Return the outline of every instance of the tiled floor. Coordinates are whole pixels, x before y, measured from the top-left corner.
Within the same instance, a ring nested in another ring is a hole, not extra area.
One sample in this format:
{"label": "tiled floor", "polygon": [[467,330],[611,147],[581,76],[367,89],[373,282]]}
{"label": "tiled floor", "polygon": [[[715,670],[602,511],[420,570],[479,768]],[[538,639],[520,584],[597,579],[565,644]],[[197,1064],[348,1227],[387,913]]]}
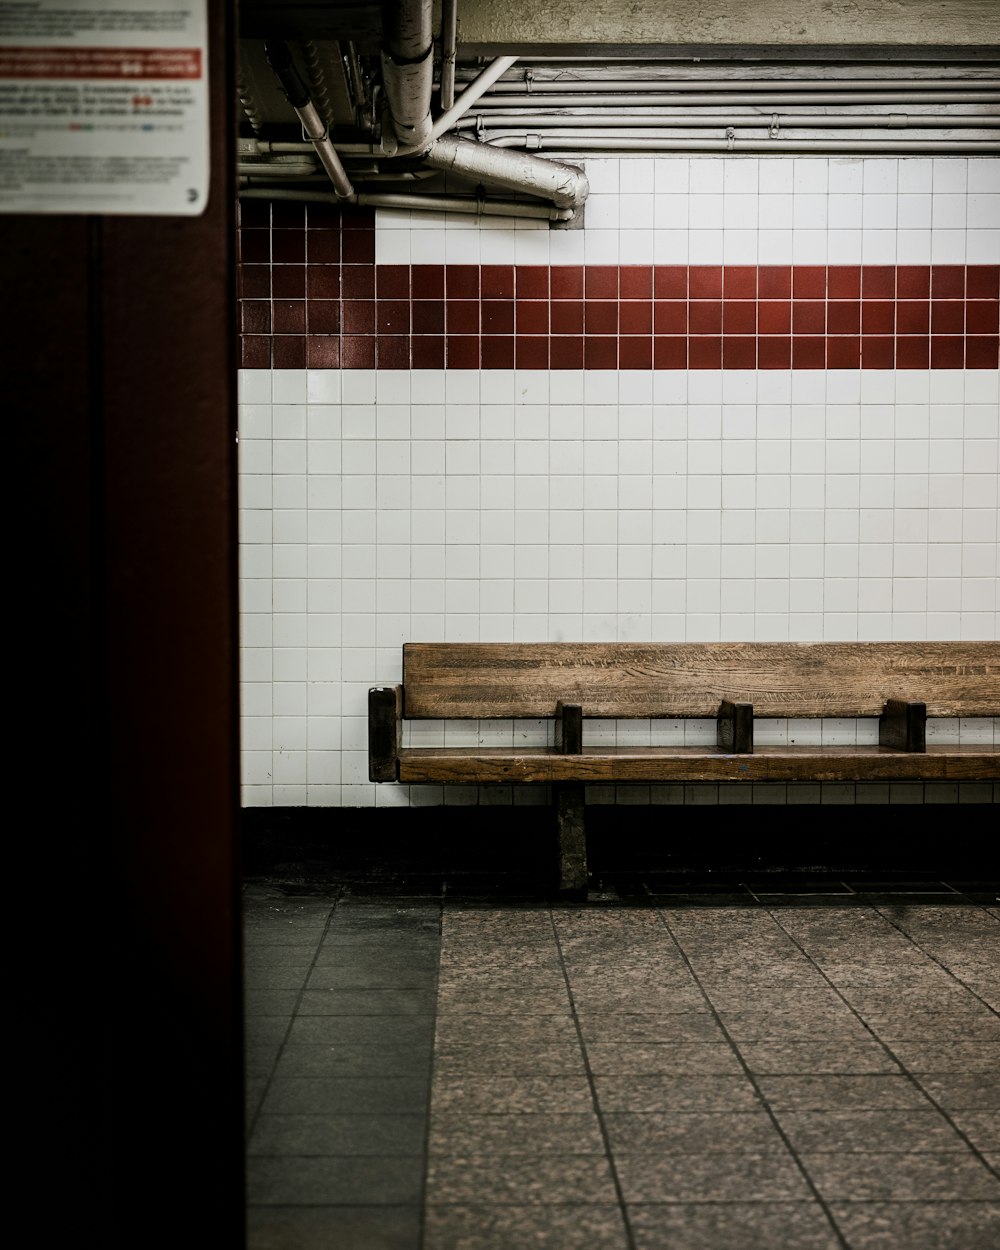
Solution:
{"label": "tiled floor", "polygon": [[365,884],[292,885],[257,879],[245,889],[250,1250],[913,1250],[998,1250],[1000,1232],[1000,901],[991,883],[792,881],[704,885],[650,880],[602,889],[584,904],[460,896],[431,882],[392,893]]}

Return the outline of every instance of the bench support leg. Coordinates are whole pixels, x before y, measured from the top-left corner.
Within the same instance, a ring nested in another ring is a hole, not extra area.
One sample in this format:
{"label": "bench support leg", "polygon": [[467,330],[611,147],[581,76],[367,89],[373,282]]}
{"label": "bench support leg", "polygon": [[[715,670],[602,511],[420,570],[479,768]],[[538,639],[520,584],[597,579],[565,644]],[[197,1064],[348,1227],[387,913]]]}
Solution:
{"label": "bench support leg", "polygon": [[557,823],[558,889],[561,894],[585,894],[588,882],[584,809],[585,785],[577,783],[563,783],[554,786]]}

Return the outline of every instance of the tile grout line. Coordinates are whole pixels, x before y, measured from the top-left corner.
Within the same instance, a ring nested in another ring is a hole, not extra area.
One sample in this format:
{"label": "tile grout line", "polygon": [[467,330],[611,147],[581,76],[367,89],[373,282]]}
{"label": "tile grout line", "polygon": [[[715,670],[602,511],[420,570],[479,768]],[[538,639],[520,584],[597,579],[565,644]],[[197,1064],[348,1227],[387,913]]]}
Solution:
{"label": "tile grout line", "polygon": [[[975,1158],[993,1175],[997,1175],[997,1169],[990,1164],[964,1131],[959,1128],[949,1113],[897,1056],[888,1042],[881,1038],[827,975],[823,969],[812,957],[795,935],[789,932],[774,915],[770,908],[766,908],[767,913],[775,924],[798,948],[864,1028],[898,1067],[911,1085],[928,1101],[966,1145]],[[872,911],[881,916],[881,912],[873,906]]]}
{"label": "tile grout line", "polygon": [[548,914],[566,988],[570,1011],[577,1037],[594,1110],[602,1140],[624,1227],[628,1250],[636,1250],[636,1244],[617,1166],[597,1091],[596,1084],[581,1025],[552,907],[548,906]]}
{"label": "tile grout line", "polygon": [[660,920],[685,963],[691,976],[705,1000],[712,1015],[730,1046],[736,1058],[773,1126],[788,1150],[806,1184],[823,1213],[843,1250],[850,1250],[850,1245],[834,1217],[827,1202],[820,1192],[792,1144],[770,1103],[765,1097],[755,1075],[746,1061],[738,1045],[727,1028],[709,994],[704,987],[686,951],[671,927],[662,906],[658,906],[657,911]]}

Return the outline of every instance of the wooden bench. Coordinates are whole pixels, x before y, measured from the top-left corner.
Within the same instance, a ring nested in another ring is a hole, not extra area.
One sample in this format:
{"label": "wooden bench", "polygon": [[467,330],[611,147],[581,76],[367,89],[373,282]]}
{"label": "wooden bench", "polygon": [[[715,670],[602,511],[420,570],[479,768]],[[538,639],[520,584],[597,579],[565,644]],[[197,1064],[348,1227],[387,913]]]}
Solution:
{"label": "wooden bench", "polygon": [[[416,643],[403,645],[403,684],[369,691],[369,774],[371,781],[413,784],[551,784],[557,816],[558,886],[565,893],[580,893],[587,885],[583,787],[588,783],[990,781],[1000,780],[1000,747],[926,740],[927,717],[995,717],[1000,715],[1000,644],[988,642],[911,642],[903,643],[553,643]],[[554,746],[403,746],[404,720],[554,719]],[[716,719],[716,743],[702,746],[609,746],[584,743],[586,718]],[[754,745],[754,718],[879,718],[878,745]]]}

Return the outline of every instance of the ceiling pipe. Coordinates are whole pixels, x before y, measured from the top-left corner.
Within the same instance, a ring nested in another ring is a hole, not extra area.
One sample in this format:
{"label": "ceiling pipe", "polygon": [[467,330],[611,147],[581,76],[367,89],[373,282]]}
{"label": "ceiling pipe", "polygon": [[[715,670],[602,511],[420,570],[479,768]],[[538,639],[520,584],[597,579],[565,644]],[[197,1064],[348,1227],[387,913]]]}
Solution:
{"label": "ceiling pipe", "polygon": [[[489,114],[489,132],[510,131],[522,132],[529,122],[531,129],[591,129],[702,128],[721,127],[806,128],[823,129],[846,128],[925,128],[929,129],[968,128],[994,129],[1000,127],[1000,114],[825,114],[712,115],[676,113],[645,115],[627,114],[561,114],[511,115]],[[456,124],[460,128],[483,130],[486,117],[460,119]]]}
{"label": "ceiling pipe", "polygon": [[455,76],[457,45],[457,0],[442,0],[442,19],[440,89],[440,106],[443,112],[450,110],[455,101]]}
{"label": "ceiling pipe", "polygon": [[433,64],[432,0],[383,0],[383,22],[384,42],[381,55],[383,85],[393,129],[401,147],[413,150],[429,143],[432,125],[431,112],[431,98],[433,85]]}
{"label": "ceiling pipe", "polygon": [[527,155],[503,151],[496,146],[444,135],[435,141],[424,156],[425,163],[433,167],[517,192],[529,193],[551,200],[556,207],[574,210],[582,206],[589,192],[589,183],[583,171],[573,166]]}
{"label": "ceiling pipe", "polygon": [[[434,121],[429,137],[433,141],[445,134],[483,95],[503,72],[517,61],[516,56],[504,56],[496,59],[474,80],[448,110]],[[421,153],[427,148],[425,144],[413,149],[399,148],[394,155],[405,155]]]}
{"label": "ceiling pipe", "polygon": [[960,155],[1000,153],[1000,141],[946,140],[795,140],[729,137],[721,139],[636,136],[610,136],[606,137],[551,133],[543,135],[527,134],[491,139],[486,147],[503,151],[529,144],[532,152],[544,149],[579,153],[582,140],[591,148],[606,151],[638,151],[667,153],[676,151],[782,153],[930,153]]}
{"label": "ceiling pipe", "polygon": [[[858,79],[848,78],[798,79],[739,79],[723,80],[663,78],[658,80],[542,79],[532,77],[531,94],[569,93],[575,91],[585,94],[597,86],[603,93],[684,92],[731,92],[737,87],[742,91],[808,91],[819,87],[824,90],[834,90],[841,86],[850,90],[877,91],[919,90],[924,91],[954,91],[966,88],[983,91],[1000,91],[1000,78],[915,79],[911,78]],[[496,94],[516,94],[524,92],[524,83],[516,80],[497,84]]]}
{"label": "ceiling pipe", "polygon": [[[361,207],[442,212],[457,212],[477,216],[486,215],[566,221],[572,217],[574,210],[557,208],[547,204],[532,204],[519,201],[493,200],[483,197],[440,196],[385,192],[358,192],[357,203]],[[325,192],[305,190],[246,186],[239,190],[239,199],[291,200],[299,202],[336,203],[336,198]]]}
{"label": "ceiling pipe", "polygon": [[[695,105],[717,106],[730,105],[770,107],[779,105],[797,107],[808,104],[975,104],[1000,104],[1000,93],[976,91],[972,92],[924,93],[906,91],[898,93],[838,92],[825,91],[818,93],[797,92],[780,94],[682,95],[666,91],[655,94],[631,95],[601,93],[597,94],[547,95],[544,100],[545,107],[615,106],[620,107],[690,106]],[[514,95],[485,95],[480,102],[482,107],[502,109],[521,108],[536,110],[540,102],[532,87],[532,94]]]}

